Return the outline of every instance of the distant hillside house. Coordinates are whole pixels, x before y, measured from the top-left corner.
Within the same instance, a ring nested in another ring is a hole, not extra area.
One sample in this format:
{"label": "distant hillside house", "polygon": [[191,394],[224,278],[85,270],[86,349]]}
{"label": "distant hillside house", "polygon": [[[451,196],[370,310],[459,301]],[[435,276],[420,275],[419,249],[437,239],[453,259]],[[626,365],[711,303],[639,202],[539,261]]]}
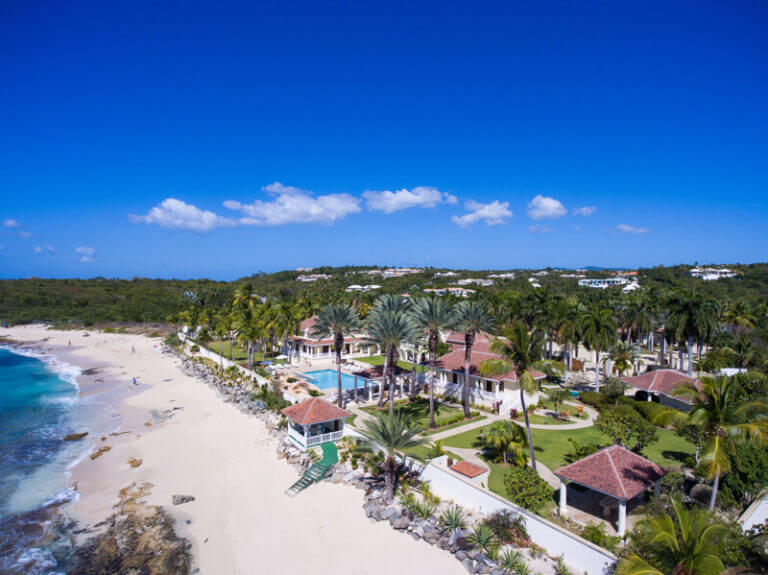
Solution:
{"label": "distant hillside house", "polygon": [[345,292],[366,292],[376,290],[381,288],[382,286],[374,284],[364,285],[352,284],[345,289]]}
{"label": "distant hillside house", "polygon": [[599,278],[581,279],[577,282],[579,286],[600,289],[605,289],[609,287],[622,286],[628,284],[630,281],[623,277],[614,277],[610,278]]}
{"label": "distant hillside house", "polygon": [[333,276],[326,274],[309,274],[307,275],[304,274],[297,276],[296,280],[302,282],[314,282],[320,280],[324,280],[329,279]]}
{"label": "distant hillside house", "polygon": [[431,294],[441,296],[445,295],[447,293],[460,297],[466,298],[476,293],[475,290],[459,287],[449,287],[447,288],[425,288],[423,291],[428,294]]}
{"label": "distant hillside house", "polygon": [[486,277],[491,278],[493,278],[505,280],[511,280],[515,279],[516,275],[514,272],[506,272],[504,273],[498,273],[490,274]]}
{"label": "distant hillside house", "polygon": [[469,285],[490,286],[494,284],[494,282],[492,279],[470,278],[461,279],[456,281],[456,285],[462,286]]}
{"label": "distant hillside house", "polygon": [[690,270],[691,275],[706,281],[713,281],[721,279],[736,277],[737,274],[728,268],[701,268],[697,267]]}
{"label": "distant hillside house", "polygon": [[[316,315],[301,322],[299,334],[288,339],[286,353],[301,360],[301,358],[313,359],[325,359],[335,357],[334,343],[333,338],[327,337],[320,339],[313,337],[313,329],[317,320]],[[365,353],[366,349],[363,345],[366,341],[364,334],[355,334],[344,338],[343,355]]]}

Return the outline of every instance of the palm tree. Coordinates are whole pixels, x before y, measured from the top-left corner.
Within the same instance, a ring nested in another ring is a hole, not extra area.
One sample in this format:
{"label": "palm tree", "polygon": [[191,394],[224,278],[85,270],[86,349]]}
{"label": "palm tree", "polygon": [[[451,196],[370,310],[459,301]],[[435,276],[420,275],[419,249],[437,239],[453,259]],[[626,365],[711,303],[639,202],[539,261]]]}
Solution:
{"label": "palm tree", "polygon": [[378,299],[368,319],[368,339],[378,344],[384,353],[384,364],[382,374],[382,381],[378,404],[381,408],[384,404],[384,385],[388,380],[390,384],[389,389],[390,411],[394,415],[394,373],[399,357],[399,348],[402,342],[414,340],[418,332],[405,308],[401,307],[392,307],[385,302],[380,305]]}
{"label": "palm tree", "polygon": [[345,336],[350,334],[360,326],[360,319],[356,311],[352,306],[345,304],[329,304],[321,308],[312,330],[312,336],[318,339],[329,337],[333,339],[336,357],[337,371],[337,400],[338,406],[343,408],[343,395],[341,371],[341,362]]}
{"label": "palm tree", "polygon": [[749,329],[754,329],[757,319],[755,314],[748,302],[743,299],[737,299],[728,305],[723,317],[725,324],[734,328]]}
{"label": "palm tree", "polygon": [[482,304],[476,301],[461,301],[455,308],[455,319],[454,324],[456,329],[464,334],[465,338],[465,355],[463,401],[464,414],[466,418],[471,417],[470,404],[470,372],[471,352],[477,332],[489,329],[490,321]]}
{"label": "palm tree", "polygon": [[254,361],[254,352],[256,343],[263,335],[263,329],[253,309],[245,308],[240,310],[235,319],[233,324],[237,334],[238,344],[242,346],[245,344],[247,351],[247,366],[252,369]]}
{"label": "palm tree", "polygon": [[581,339],[588,348],[595,351],[595,388],[599,393],[600,377],[600,351],[607,349],[611,346],[616,339],[616,327],[611,310],[606,307],[595,305],[581,312],[579,323],[580,323]]}
{"label": "palm tree", "polygon": [[[611,361],[615,370],[616,370],[621,378],[626,372],[632,369],[639,356],[639,352],[636,346],[624,341],[618,341],[610,348],[609,355],[603,361]],[[608,378],[611,374],[606,369],[606,375]]]}
{"label": "palm tree", "polygon": [[679,494],[671,498],[672,514],[665,512],[654,514],[643,520],[636,527],[634,532],[646,534],[649,539],[649,557],[643,557],[637,553],[632,553],[623,558],[616,567],[616,575],[664,575],[669,572],[678,575],[719,575],[725,568],[719,556],[722,545],[722,537],[725,529],[723,525],[713,522],[711,515],[699,509],[690,510],[686,509]]}
{"label": "palm tree", "polygon": [[506,329],[502,333],[504,339],[497,339],[492,342],[490,348],[491,352],[499,355],[500,359],[490,359],[481,363],[479,367],[481,374],[491,376],[500,376],[515,370],[520,390],[521,407],[524,415],[530,453],[531,466],[536,471],[536,464],[533,439],[525,402],[525,394],[531,394],[537,392],[538,386],[531,373],[534,369],[550,373],[561,374],[564,368],[560,362],[542,359],[542,341],[536,330],[529,332],[527,327],[522,323],[518,322],[511,328]]}
{"label": "palm tree", "polygon": [[524,433],[521,428],[510,421],[502,421],[495,422],[483,431],[482,440],[486,445],[501,452],[503,464],[507,464],[507,453],[512,446],[516,445],[518,449],[526,442]]}
{"label": "palm tree", "polygon": [[562,299],[557,304],[554,310],[556,331],[560,344],[563,345],[565,352],[563,357],[565,366],[564,375],[564,383],[568,385],[568,372],[571,368],[572,364],[572,346],[578,339],[580,305],[573,299]]}
{"label": "palm tree", "polygon": [[742,332],[728,341],[726,346],[721,349],[734,361],[736,367],[743,368],[747,368],[759,360],[760,354],[760,350],[749,335]]}
{"label": "palm tree", "polygon": [[440,332],[455,323],[452,308],[446,300],[436,297],[429,298],[418,298],[412,302],[412,318],[415,325],[419,330],[426,332],[430,366],[429,403],[429,428],[434,430],[435,426],[434,380],[435,382],[437,348],[440,341]]}
{"label": "palm tree", "polygon": [[233,299],[233,306],[241,308],[253,308],[256,303],[260,301],[257,295],[255,294],[253,284],[249,282],[244,282],[235,291]]}
{"label": "palm tree", "polygon": [[735,453],[737,445],[748,443],[764,445],[768,442],[768,403],[761,399],[749,401],[745,403],[740,400],[738,387],[733,378],[719,377],[715,378],[703,377],[700,389],[692,382],[683,382],[675,386],[672,394],[692,402],[692,409],[686,413],[670,408],[663,409],[654,419],[654,423],[665,425],[671,421],[684,425],[693,425],[700,429],[704,442],[700,459],[700,466],[704,471],[708,479],[713,480],[713,487],[708,509],[713,510],[716,501],[720,477],[731,468],[731,454]]}
{"label": "palm tree", "polygon": [[715,305],[696,292],[687,292],[679,290],[669,303],[670,316],[669,321],[679,342],[687,344],[688,366],[688,372],[689,378],[693,376],[693,341],[702,339],[713,332],[717,316],[717,309]]}
{"label": "palm tree", "polygon": [[373,450],[384,449],[385,455],[382,467],[385,474],[386,492],[386,502],[390,503],[393,499],[396,475],[399,465],[396,458],[396,453],[420,445],[425,441],[417,436],[423,430],[418,426],[412,425],[410,419],[399,413],[378,413],[375,419],[368,419],[363,422],[364,428],[360,430],[366,441]]}

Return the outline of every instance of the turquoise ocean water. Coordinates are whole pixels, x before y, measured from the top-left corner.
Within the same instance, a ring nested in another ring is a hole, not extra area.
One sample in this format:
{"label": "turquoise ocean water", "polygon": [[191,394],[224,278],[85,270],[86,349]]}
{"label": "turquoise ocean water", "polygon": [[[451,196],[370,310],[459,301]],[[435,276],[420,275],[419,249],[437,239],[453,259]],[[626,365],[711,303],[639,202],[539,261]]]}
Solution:
{"label": "turquoise ocean water", "polygon": [[88,427],[78,396],[77,368],[26,352],[16,353],[0,347],[0,573],[43,573],[55,571],[56,561],[47,551],[33,547],[48,514],[44,511],[75,498],[77,493],[68,487],[69,477],[68,470],[87,452],[89,441],[65,442],[64,436]]}

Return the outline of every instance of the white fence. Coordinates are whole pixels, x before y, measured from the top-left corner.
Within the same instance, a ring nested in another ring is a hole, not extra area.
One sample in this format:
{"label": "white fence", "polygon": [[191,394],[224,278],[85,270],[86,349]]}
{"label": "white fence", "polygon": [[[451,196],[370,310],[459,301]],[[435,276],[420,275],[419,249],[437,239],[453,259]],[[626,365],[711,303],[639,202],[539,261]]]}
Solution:
{"label": "white fence", "polygon": [[306,438],[306,446],[309,447],[327,442],[336,441],[342,438],[345,431],[341,430],[325,434],[313,436]]}
{"label": "white fence", "polygon": [[434,462],[428,462],[422,474],[422,479],[429,481],[434,492],[445,499],[449,499],[462,506],[487,514],[500,510],[508,509],[525,517],[527,531],[533,541],[554,555],[563,555],[568,565],[578,572],[590,575],[605,575],[612,572],[612,566],[617,559],[615,555],[600,547],[531,512],[509,502],[481,487],[470,482],[458,474],[445,467]]}

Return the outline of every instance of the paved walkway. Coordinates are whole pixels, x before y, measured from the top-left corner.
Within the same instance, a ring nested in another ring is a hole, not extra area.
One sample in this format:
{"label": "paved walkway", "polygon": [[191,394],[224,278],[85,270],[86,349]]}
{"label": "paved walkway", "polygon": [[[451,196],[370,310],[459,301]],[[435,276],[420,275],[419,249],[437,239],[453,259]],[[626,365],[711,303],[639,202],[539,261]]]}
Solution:
{"label": "paved walkway", "polygon": [[483,413],[485,418],[468,423],[468,424],[456,427],[430,435],[425,437],[431,441],[441,440],[454,435],[482,427],[483,427],[501,419],[498,415]]}
{"label": "paved walkway", "polygon": [[[561,430],[565,431],[590,427],[594,424],[594,419],[598,416],[598,412],[590,406],[582,406],[587,414],[587,419],[577,421],[573,423],[563,424],[530,424],[531,429]],[[525,425],[524,419],[512,420],[516,423],[524,427]],[[562,402],[566,405],[577,406],[577,404],[570,402]]]}

